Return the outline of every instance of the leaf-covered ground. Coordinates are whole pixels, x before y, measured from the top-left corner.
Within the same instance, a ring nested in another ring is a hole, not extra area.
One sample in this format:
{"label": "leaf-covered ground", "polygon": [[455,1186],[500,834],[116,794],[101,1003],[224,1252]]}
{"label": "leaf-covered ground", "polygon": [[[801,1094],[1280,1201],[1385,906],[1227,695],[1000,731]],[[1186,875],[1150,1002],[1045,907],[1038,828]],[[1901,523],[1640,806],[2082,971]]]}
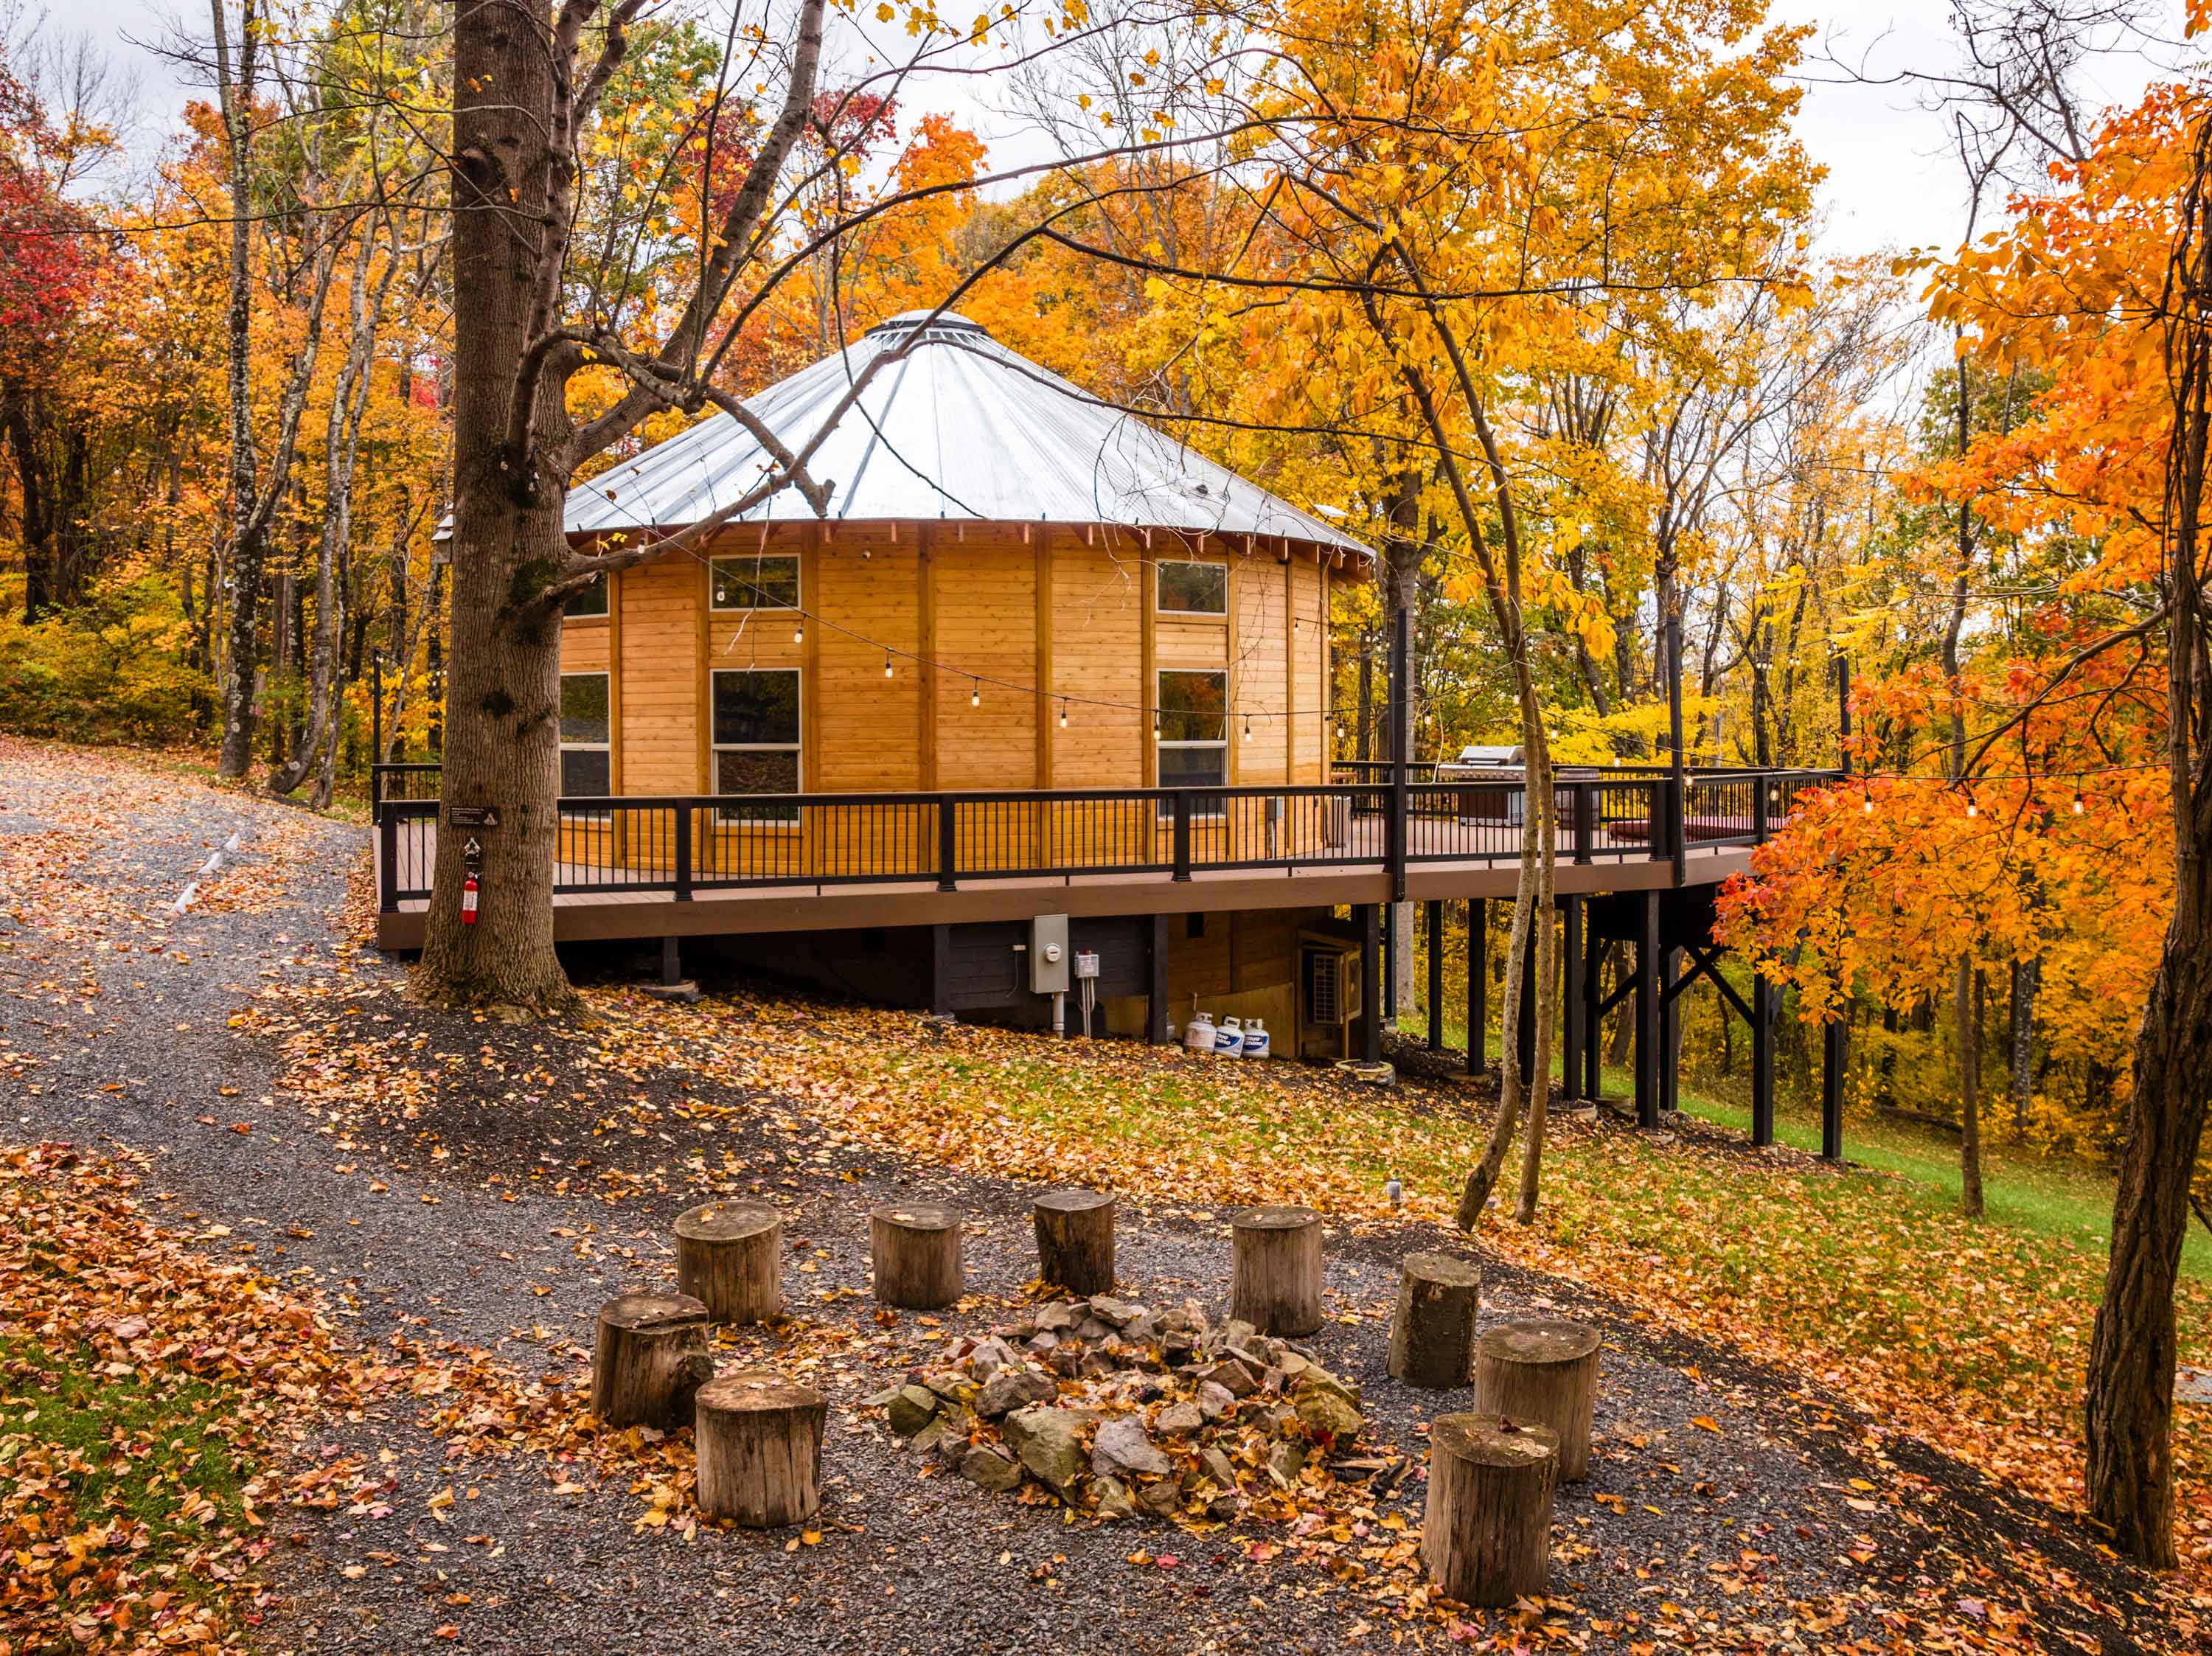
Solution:
{"label": "leaf-covered ground", "polygon": [[[2046,1239],[1967,1231],[1881,1181],[1740,1150],[1718,1136],[1660,1143],[1595,1123],[1565,1127],[1539,1228],[1485,1227],[1486,1315],[1557,1310],[1593,1321],[1607,1341],[1594,1480],[1560,1496],[1553,1597],[1503,1616],[1461,1615],[1425,1599],[1403,1539],[1420,1508],[1417,1476],[1378,1504],[1336,1489],[1226,1527],[1067,1522],[1053,1507],[988,1495],[897,1447],[864,1401],[956,1339],[1016,1315],[1031,1266],[1026,1202],[1044,1179],[1110,1180],[1125,1192],[1121,1274],[1133,1297],[1220,1303],[1227,1281],[1226,1207],[1259,1197],[1309,1199],[1333,1215],[1326,1366],[1361,1383],[1376,1441],[1418,1457],[1428,1419],[1459,1402],[1389,1382],[1382,1362],[1398,1256],[1443,1239],[1435,1224],[1486,1106],[1456,1083],[1354,1094],[1290,1065],[1230,1068],[1124,1046],[1084,1048],[740,990],[684,1010],[595,987],[596,1025],[522,1029],[411,1007],[397,968],[356,948],[360,833],[136,768],[127,759],[1,744],[0,1077],[21,1093],[15,1131],[144,1152],[143,1210],[176,1234],[155,1240],[259,1272],[282,1302],[316,1309],[362,1380],[355,1402],[303,1412],[239,1466],[288,1493],[246,1599],[229,1628],[272,1649],[980,1650],[1337,1652],[1351,1647],[1790,1650],[2196,1648],[2207,1613],[2203,1571],[2159,1582],[2114,1562],[2066,1512],[2074,1453],[2066,1405],[2095,1262]],[[788,1208],[790,1319],[722,1339],[728,1362],[773,1362],[823,1386],[834,1409],[820,1527],[768,1538],[715,1530],[693,1509],[689,1436],[605,1432],[584,1404],[592,1316],[608,1295],[672,1277],[668,1220],[690,1201],[737,1192],[775,1196]],[[880,1317],[866,1293],[866,1210],[925,1194],[967,1209],[970,1296],[939,1318]],[[206,909],[176,917],[165,906],[210,846],[243,828],[246,854]],[[1391,1172],[1412,1192],[1403,1215],[1381,1199]]]}

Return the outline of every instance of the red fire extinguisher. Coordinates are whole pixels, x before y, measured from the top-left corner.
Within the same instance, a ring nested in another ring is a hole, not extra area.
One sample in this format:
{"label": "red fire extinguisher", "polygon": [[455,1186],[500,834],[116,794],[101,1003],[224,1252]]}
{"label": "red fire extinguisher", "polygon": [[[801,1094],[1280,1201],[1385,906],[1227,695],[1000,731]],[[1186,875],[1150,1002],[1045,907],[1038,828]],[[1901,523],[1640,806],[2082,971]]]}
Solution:
{"label": "red fire extinguisher", "polygon": [[477,922],[479,883],[476,874],[471,873],[465,878],[462,889],[460,918],[463,924],[471,925]]}

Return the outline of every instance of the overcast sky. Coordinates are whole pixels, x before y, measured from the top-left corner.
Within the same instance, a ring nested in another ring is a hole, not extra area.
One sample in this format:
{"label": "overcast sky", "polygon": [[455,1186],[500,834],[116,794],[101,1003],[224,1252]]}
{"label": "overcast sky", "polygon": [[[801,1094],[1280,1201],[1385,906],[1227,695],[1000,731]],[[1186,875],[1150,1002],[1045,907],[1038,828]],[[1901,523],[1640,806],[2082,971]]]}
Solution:
{"label": "overcast sky", "polygon": [[[1807,66],[1808,93],[1799,132],[1813,158],[1829,170],[1822,197],[1826,221],[1821,244],[1828,252],[1844,256],[1886,248],[1954,243],[1963,225],[1963,191],[1955,159],[1946,148],[1946,117],[1923,106],[1924,98],[1908,85],[1854,84],[1838,70],[1814,60]],[[1940,70],[1955,58],[1945,0],[1776,0],[1776,18],[1815,24],[1815,56],[1824,48],[1879,78],[1911,69]],[[168,64],[131,44],[162,39],[165,18],[180,16],[204,33],[204,0],[43,0],[52,27],[89,33],[137,75],[142,83],[144,142],[152,144],[169,128],[185,95]],[[2137,94],[2153,71],[2140,58],[2112,57],[2093,64],[2085,80],[2105,101],[2125,101]],[[938,103],[981,127],[981,120],[946,97]],[[925,94],[908,102],[911,116],[928,112],[931,100]],[[34,10],[42,0],[17,0]]]}

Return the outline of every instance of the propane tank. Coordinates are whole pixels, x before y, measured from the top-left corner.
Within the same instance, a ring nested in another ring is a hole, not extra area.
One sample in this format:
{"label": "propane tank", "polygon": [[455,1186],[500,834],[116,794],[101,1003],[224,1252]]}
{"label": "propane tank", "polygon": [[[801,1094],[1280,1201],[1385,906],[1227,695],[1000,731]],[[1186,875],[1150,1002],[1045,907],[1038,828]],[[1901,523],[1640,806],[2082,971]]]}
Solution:
{"label": "propane tank", "polygon": [[1208,1014],[1197,1010],[1184,1028],[1184,1044],[1190,1052],[1211,1054],[1216,1049],[1217,1032]]}
{"label": "propane tank", "polygon": [[471,873],[465,877],[462,889],[460,918],[463,924],[471,925],[477,924],[479,883],[477,876]]}
{"label": "propane tank", "polygon": [[1269,1055],[1270,1038],[1261,1019],[1255,1017],[1245,1025],[1243,1032],[1243,1056],[1246,1058],[1264,1058]]}
{"label": "propane tank", "polygon": [[1244,1040],[1241,1020],[1232,1015],[1224,1019],[1216,1034],[1215,1051],[1217,1055],[1231,1058],[1241,1056]]}

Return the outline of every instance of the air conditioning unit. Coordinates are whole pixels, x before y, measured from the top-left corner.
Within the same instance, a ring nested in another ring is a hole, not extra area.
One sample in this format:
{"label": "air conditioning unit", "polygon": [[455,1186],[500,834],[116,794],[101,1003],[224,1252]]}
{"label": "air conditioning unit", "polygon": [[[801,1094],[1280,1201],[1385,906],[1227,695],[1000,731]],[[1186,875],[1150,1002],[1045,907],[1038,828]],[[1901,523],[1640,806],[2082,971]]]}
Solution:
{"label": "air conditioning unit", "polygon": [[1362,1015],[1358,958],[1356,952],[1309,945],[1302,949],[1302,979],[1304,1022],[1310,1025],[1343,1025]]}

